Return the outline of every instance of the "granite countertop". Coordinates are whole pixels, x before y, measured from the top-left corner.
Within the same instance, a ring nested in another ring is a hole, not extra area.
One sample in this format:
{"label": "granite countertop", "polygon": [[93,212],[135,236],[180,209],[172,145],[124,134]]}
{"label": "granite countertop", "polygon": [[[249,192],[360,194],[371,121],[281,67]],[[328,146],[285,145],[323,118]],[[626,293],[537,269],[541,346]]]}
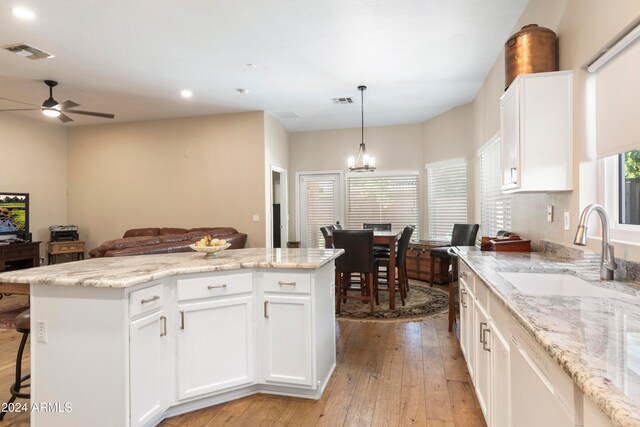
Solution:
{"label": "granite countertop", "polygon": [[[610,420],[617,426],[640,426],[640,284],[636,282],[604,281],[599,280],[599,256],[590,256],[577,260],[565,260],[542,253],[526,253],[486,252],[470,249],[460,248],[460,256],[506,307],[514,317],[565,371],[585,394],[590,397]],[[526,295],[517,289],[498,273],[503,272],[561,273],[578,276],[596,286],[619,292],[620,297],[542,296]]]}
{"label": "granite countertop", "polygon": [[254,248],[246,249],[228,250],[221,252],[214,258],[205,258],[205,254],[193,252],[169,254],[95,258],[74,262],[0,273],[0,283],[21,283],[45,285],[124,288],[174,275],[253,268],[298,269],[317,269],[330,262],[343,253],[343,249],[280,249]]}

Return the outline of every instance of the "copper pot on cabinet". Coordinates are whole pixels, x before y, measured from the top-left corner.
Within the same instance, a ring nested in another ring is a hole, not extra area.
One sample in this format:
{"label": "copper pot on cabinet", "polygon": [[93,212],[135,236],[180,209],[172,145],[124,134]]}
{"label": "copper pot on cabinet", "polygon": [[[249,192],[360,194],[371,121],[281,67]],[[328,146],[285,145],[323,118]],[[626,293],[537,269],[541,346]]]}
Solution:
{"label": "copper pot on cabinet", "polygon": [[544,72],[558,71],[559,67],[558,54],[558,44],[555,32],[547,28],[540,27],[536,24],[530,24],[523,27],[521,30],[510,37],[505,44],[505,91],[519,74],[526,74]]}

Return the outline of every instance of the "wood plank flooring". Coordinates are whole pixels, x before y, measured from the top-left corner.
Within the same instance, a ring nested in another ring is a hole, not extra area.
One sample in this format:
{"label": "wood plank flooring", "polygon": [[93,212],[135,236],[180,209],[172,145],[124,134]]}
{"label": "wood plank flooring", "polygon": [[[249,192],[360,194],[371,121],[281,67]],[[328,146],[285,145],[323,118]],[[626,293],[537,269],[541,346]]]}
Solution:
{"label": "wood plank flooring", "polygon": [[[446,315],[418,322],[404,323],[372,323],[338,321],[336,329],[337,349],[337,367],[321,399],[316,401],[259,394],[168,419],[161,424],[165,427],[266,426],[382,426],[486,426],[456,338],[447,331]],[[14,331],[0,330],[0,402],[9,398],[8,388],[13,381],[15,357],[21,335]],[[0,426],[19,427],[29,426],[29,414],[7,414]],[[24,367],[28,370],[28,350],[25,355]]]}

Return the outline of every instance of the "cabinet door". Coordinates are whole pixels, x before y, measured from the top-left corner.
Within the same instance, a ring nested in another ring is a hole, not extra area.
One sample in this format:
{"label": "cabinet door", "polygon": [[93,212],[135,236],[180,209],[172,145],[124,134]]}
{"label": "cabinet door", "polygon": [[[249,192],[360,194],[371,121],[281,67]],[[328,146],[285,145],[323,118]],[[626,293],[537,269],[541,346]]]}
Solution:
{"label": "cabinet door", "polygon": [[266,383],[272,382],[310,386],[314,385],[312,353],[312,344],[311,305],[309,296],[286,296],[271,294],[264,294],[262,331],[263,343],[263,359],[262,380]]}
{"label": "cabinet door", "polygon": [[138,426],[143,425],[165,410],[167,403],[166,394],[170,372],[169,363],[169,351],[166,333],[166,318],[163,311],[159,311],[130,323],[130,390],[131,426]]}
{"label": "cabinet door", "polygon": [[490,321],[490,332],[487,334],[490,345],[491,375],[491,427],[511,427],[510,380],[509,344],[494,322]]}
{"label": "cabinet door", "polygon": [[474,383],[479,404],[481,408],[486,420],[490,419],[488,410],[491,404],[490,400],[490,354],[487,329],[489,329],[488,316],[478,300],[474,300],[475,308],[474,316],[475,316],[474,328],[475,356],[475,372]]}
{"label": "cabinet door", "polygon": [[519,100],[519,86],[516,85],[506,92],[500,103],[501,111],[501,158],[502,180],[502,189],[510,189],[519,187],[520,183],[520,159],[519,155],[520,147],[520,123]]}
{"label": "cabinet door", "polygon": [[461,349],[466,361],[470,377],[473,379],[475,371],[474,364],[475,357],[474,350],[475,346],[473,341],[474,337],[474,296],[467,285],[463,280],[460,280],[460,298],[461,316],[460,314],[461,327],[460,332],[461,336],[460,343]]}
{"label": "cabinet door", "polygon": [[235,386],[252,383],[254,379],[254,319],[253,296],[245,296],[183,305],[179,306],[181,319],[177,345],[177,363],[178,399],[184,399],[218,391]]}

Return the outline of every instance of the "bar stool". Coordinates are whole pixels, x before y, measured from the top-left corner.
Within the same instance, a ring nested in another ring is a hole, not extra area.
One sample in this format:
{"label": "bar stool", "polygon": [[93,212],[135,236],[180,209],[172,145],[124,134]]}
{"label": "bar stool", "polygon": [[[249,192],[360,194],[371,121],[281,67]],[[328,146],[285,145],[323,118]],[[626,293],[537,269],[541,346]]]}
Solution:
{"label": "bar stool", "polygon": [[[23,354],[30,331],[30,310],[28,309],[15,316],[15,330],[23,334],[19,347],[16,360],[16,371],[15,381],[10,388],[11,397],[7,403],[7,407],[17,399],[15,398],[30,399],[30,393],[21,392],[21,388],[29,388],[31,384],[22,384],[30,378],[30,374],[22,376],[21,367]],[[0,414],[0,420],[3,419],[7,412],[3,411]]]}

